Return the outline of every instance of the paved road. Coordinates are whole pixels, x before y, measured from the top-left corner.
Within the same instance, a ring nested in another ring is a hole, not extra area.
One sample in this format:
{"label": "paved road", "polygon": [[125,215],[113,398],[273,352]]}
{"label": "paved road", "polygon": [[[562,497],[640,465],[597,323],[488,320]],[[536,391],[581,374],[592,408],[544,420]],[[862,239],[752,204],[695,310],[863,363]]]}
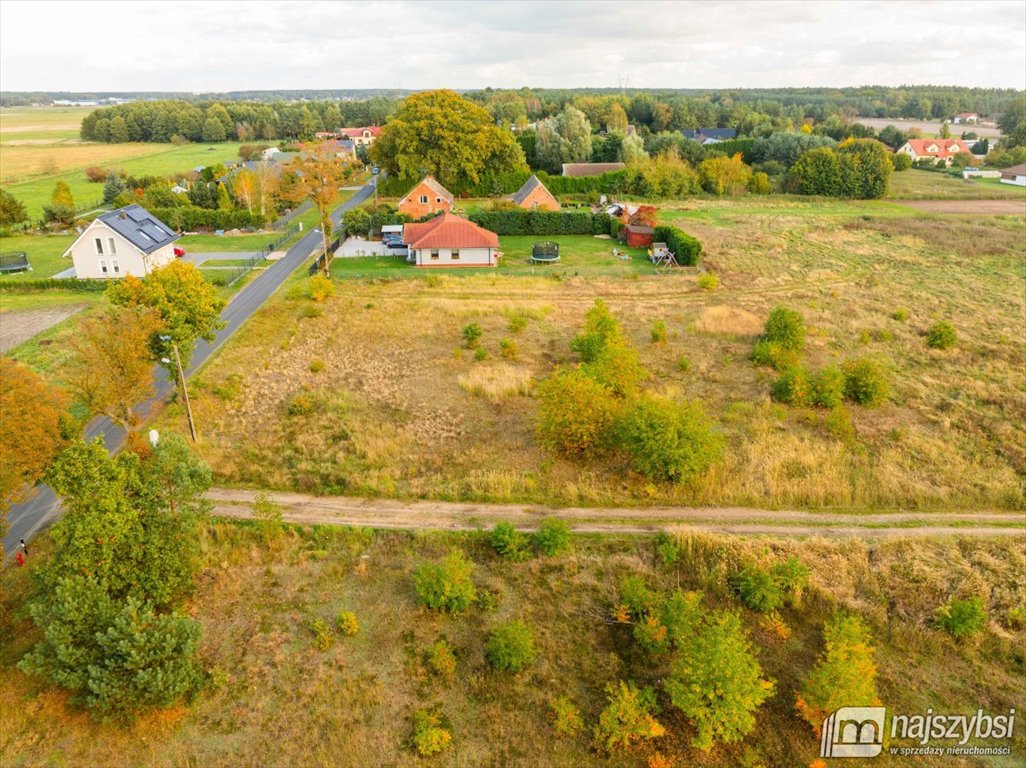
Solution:
{"label": "paved road", "polygon": [[[206,362],[211,356],[271,295],[297,268],[304,264],[322,244],[320,229],[313,229],[287,251],[286,255],[263,271],[235,295],[221,314],[226,326],[218,332],[213,342],[199,341],[193,355],[192,362],[186,373],[187,378]],[[12,506],[9,515],[10,529],[4,539],[4,551],[9,559],[14,553],[20,538],[30,540],[55,520],[60,512],[59,502],[51,488],[41,483],[31,499]],[[85,439],[90,440],[102,435],[105,446],[112,453],[120,449],[126,437],[125,431],[106,417],[96,417],[85,428]],[[147,419],[156,403],[166,400],[175,388],[163,369],[158,366],[155,370],[155,396],[139,405],[138,412],[143,419]],[[343,212],[362,203],[374,194],[373,180],[331,213],[333,222],[338,227]]]}

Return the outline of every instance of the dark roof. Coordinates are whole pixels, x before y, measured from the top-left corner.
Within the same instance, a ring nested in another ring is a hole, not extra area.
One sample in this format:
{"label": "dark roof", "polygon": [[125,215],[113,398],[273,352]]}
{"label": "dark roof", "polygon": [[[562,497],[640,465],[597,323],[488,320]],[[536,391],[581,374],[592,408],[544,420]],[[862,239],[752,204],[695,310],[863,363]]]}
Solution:
{"label": "dark roof", "polygon": [[518,205],[522,204],[529,194],[539,187],[545,188],[536,175],[531,175],[529,179],[524,183],[518,191],[511,196],[511,200]]}
{"label": "dark roof", "polygon": [[1026,163],[1013,166],[1002,169],[1002,173],[1012,175],[1026,175]]}
{"label": "dark roof", "polygon": [[122,236],[144,253],[150,253],[178,239],[179,235],[141,206],[135,204],[101,215],[98,219]]}
{"label": "dark roof", "polygon": [[694,130],[683,130],[682,133],[686,138],[694,140],[700,140],[704,138],[710,138],[718,140],[726,140],[736,138],[736,130],[727,128],[699,128]]}
{"label": "dark roof", "polygon": [[605,173],[619,171],[626,168],[625,163],[613,162],[609,163],[568,163],[562,164],[562,176],[577,177],[596,176]]}

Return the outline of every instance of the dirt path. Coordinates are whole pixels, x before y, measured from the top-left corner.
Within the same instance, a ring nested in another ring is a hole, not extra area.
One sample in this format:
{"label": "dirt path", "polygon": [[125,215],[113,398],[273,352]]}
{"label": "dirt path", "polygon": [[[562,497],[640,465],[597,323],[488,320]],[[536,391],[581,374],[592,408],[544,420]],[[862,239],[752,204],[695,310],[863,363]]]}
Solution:
{"label": "dirt path", "polygon": [[0,314],[0,353],[5,352],[37,335],[82,310],[87,305],[83,304],[73,304],[64,306],[41,309],[18,310],[6,311]]}
{"label": "dirt path", "polygon": [[[871,514],[813,513],[787,510],[775,511],[733,507],[564,508],[554,509],[534,506],[369,499],[346,497],[319,497],[296,493],[268,492],[268,498],[281,506],[286,522],[390,529],[477,530],[505,520],[526,531],[534,528],[540,519],[552,515],[566,520],[577,533],[651,533],[663,530],[691,530],[730,534],[845,537],[858,536],[867,538],[951,535],[975,536],[1026,535],[1026,515],[1014,513],[961,512],[949,513],[877,513]],[[216,488],[207,493],[217,516],[250,519],[256,491]]]}
{"label": "dirt path", "polygon": [[946,214],[1026,214],[1026,197],[1022,199],[957,200],[894,200],[890,202],[928,212]]}

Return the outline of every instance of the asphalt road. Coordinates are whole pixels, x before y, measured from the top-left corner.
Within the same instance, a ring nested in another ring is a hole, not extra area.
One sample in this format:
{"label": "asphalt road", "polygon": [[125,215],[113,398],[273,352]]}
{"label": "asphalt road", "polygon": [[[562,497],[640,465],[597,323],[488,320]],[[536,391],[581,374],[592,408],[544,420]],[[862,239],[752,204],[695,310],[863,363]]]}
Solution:
{"label": "asphalt road", "polygon": [[[286,255],[267,268],[237,293],[221,314],[225,325],[216,335],[212,342],[200,341],[195,349],[190,366],[186,371],[187,378],[208,360],[212,355],[284,282],[296,269],[303,265],[322,244],[320,229],[316,229],[309,232],[287,251]],[[60,514],[60,503],[52,489],[44,483],[40,483],[27,501],[12,505],[8,518],[9,528],[3,544],[8,560],[14,555],[20,539],[24,538],[27,542],[53,522]],[[96,417],[87,426],[84,432],[86,441],[101,436],[107,449],[112,453],[120,449],[126,437],[126,432],[107,417]],[[145,422],[155,405],[168,399],[174,388],[173,382],[159,365],[155,370],[155,396],[139,405],[137,412]],[[336,227],[340,224],[342,213],[362,203],[375,193],[373,180],[331,213],[332,221]]]}

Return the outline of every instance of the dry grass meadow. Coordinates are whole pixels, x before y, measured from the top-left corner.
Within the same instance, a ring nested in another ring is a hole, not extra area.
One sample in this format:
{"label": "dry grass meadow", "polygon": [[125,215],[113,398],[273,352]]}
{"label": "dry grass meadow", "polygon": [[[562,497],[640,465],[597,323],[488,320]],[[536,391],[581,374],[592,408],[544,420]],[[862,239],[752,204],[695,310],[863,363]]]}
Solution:
{"label": "dry grass meadow", "polygon": [[[721,279],[716,291],[700,291],[695,272],[658,276],[551,279],[480,274],[409,279],[342,280],[334,296],[319,305],[305,298],[302,275],[273,298],[199,375],[193,401],[202,432],[201,451],[222,483],[328,493],[583,505],[692,503],[845,509],[1023,509],[1026,468],[1026,394],[1023,386],[1026,316],[1026,246],[1022,216],[929,216],[895,204],[775,198],[738,201],[692,200],[661,214],[701,238],[707,250],[702,267]],[[534,436],[535,400],[523,392],[526,375],[537,380],[574,357],[568,346],[589,307],[601,297],[621,320],[651,374],[646,388],[703,401],[728,437],[725,458],[702,482],[685,487],[648,483],[612,463],[574,464],[541,451]],[[771,308],[779,303],[801,310],[810,329],[805,360],[813,369],[857,357],[873,357],[889,372],[891,395],[880,409],[850,408],[854,437],[830,428],[823,411],[786,407],[768,398],[774,373],[749,361],[751,346]],[[960,336],[956,349],[929,350],[924,332],[941,318],[951,320]],[[472,321],[483,326],[484,361],[462,346],[461,326]],[[669,332],[665,343],[651,343],[650,326],[663,320]],[[162,423],[184,429],[181,410],[171,406]],[[516,342],[516,357],[500,358],[502,339]],[[527,319],[523,330],[510,330],[512,317]]]}
{"label": "dry grass meadow", "polygon": [[[1025,700],[1021,632],[1007,630],[1008,610],[1026,601],[1026,563],[1020,543],[973,540],[860,542],[813,539],[781,541],[685,537],[677,565],[657,566],[651,538],[575,537],[570,554],[516,563],[496,557],[481,534],[404,534],[310,527],[294,528],[267,540],[257,525],[221,522],[204,530],[204,564],[196,594],[185,608],[203,624],[202,652],[211,681],[192,706],[147,715],[129,729],[102,725],[70,706],[65,695],[13,669],[35,637],[22,606],[31,585],[31,569],[6,569],[0,623],[0,764],[7,766],[261,766],[465,766],[505,768],[544,766],[607,766],[641,768],[656,749],[682,766],[769,768],[810,765],[819,741],[794,710],[795,690],[822,649],[821,626],[837,605],[863,613],[873,631],[881,699],[899,712],[1005,710]],[[643,655],[630,638],[630,627],[610,620],[618,583],[627,575],[642,575],[653,587],[701,590],[709,607],[740,609],[765,675],[776,681],[776,691],[759,712],[756,730],[741,743],[702,753],[690,747],[691,727],[662,697],[665,737],[609,758],[593,749],[590,733],[604,704],[604,684],[623,678],[658,687],[666,666]],[[798,609],[784,609],[780,626],[742,608],[725,586],[725,578],[744,558],[780,558],[795,553],[812,569],[811,585]],[[488,607],[449,617],[422,610],[411,585],[415,565],[441,557],[456,544],[474,559],[474,582],[491,596]],[[519,675],[495,672],[485,662],[482,645],[490,627],[515,617],[533,628],[538,654],[537,662]],[[985,595],[991,618],[989,632],[979,643],[958,644],[931,626],[933,611],[951,595]],[[413,710],[438,706],[452,723],[453,747],[436,757],[421,760],[408,745]],[[893,758],[887,755],[854,766],[971,766],[1012,768],[1026,744],[1019,728],[1011,759]],[[355,611],[361,631],[319,650],[310,623],[319,618],[332,625],[340,609]],[[553,729],[549,705],[558,696],[570,696],[583,715],[587,731],[578,737],[560,737]],[[433,675],[425,663],[425,649],[444,637],[456,655],[453,677]],[[46,557],[45,544],[32,557]]]}

